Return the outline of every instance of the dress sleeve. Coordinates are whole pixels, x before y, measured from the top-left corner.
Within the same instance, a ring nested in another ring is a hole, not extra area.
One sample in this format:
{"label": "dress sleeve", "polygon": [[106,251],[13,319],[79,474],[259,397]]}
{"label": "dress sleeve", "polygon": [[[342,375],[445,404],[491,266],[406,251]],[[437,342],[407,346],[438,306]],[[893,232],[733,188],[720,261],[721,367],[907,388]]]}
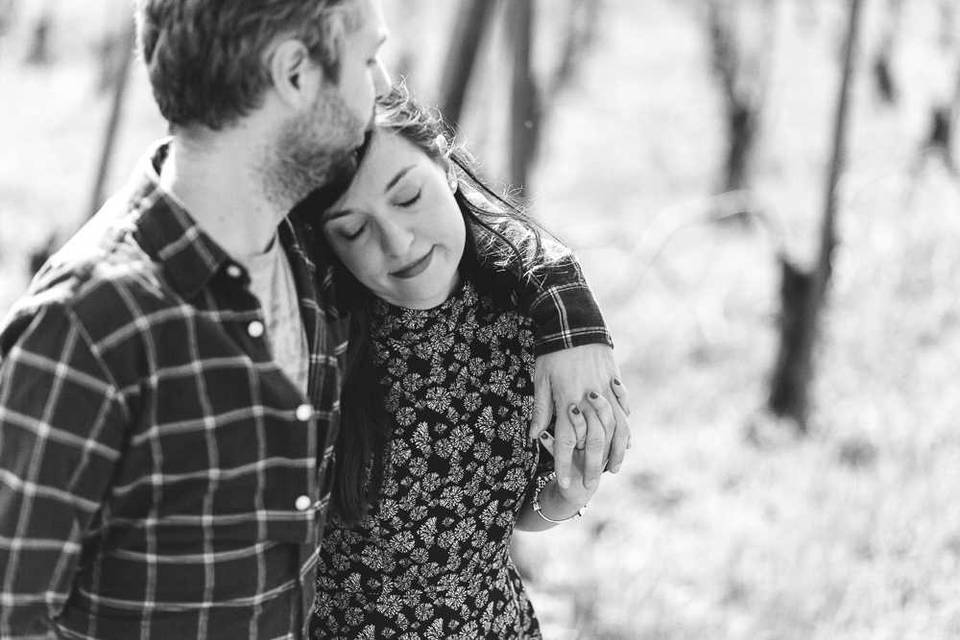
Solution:
{"label": "dress sleeve", "polygon": [[60,304],[45,306],[17,326],[24,327],[20,334],[8,327],[2,342],[10,347],[0,361],[0,638],[42,638],[50,635],[50,621],[57,616],[68,598],[85,533],[99,509],[118,460],[125,420],[125,407],[103,364],[74,315]]}
{"label": "dress sleeve", "polygon": [[[514,274],[519,280],[519,310],[531,318],[534,326],[535,352],[537,356],[582,345],[605,344],[612,347],[613,342],[598,305],[584,277],[579,263],[567,247],[551,237],[535,232],[529,224],[516,219],[505,218],[493,225],[494,229],[512,242],[521,253],[503,261],[498,265]],[[499,256],[505,252],[496,251],[497,243],[503,241],[488,231],[479,246],[482,262],[492,254]]]}

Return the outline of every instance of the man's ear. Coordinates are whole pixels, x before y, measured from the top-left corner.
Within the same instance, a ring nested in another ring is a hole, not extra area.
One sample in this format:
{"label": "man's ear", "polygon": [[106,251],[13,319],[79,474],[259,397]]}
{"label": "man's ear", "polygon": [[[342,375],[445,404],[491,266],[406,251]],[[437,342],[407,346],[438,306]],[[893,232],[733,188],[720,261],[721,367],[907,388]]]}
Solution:
{"label": "man's ear", "polygon": [[269,68],[273,87],[283,101],[295,109],[299,109],[313,104],[323,81],[323,71],[321,66],[312,60],[306,47],[300,40],[289,39],[281,42],[275,47],[270,58]]}

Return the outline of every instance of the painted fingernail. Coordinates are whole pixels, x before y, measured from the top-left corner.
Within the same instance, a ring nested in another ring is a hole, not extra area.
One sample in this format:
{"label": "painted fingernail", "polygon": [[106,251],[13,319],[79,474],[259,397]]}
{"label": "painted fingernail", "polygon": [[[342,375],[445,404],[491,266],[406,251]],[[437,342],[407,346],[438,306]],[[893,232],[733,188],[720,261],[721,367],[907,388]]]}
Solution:
{"label": "painted fingernail", "polygon": [[571,409],[571,413],[572,413],[575,415],[580,415],[581,413],[579,407],[575,406]]}
{"label": "painted fingernail", "polygon": [[539,437],[540,439],[545,441],[549,439],[550,435],[546,432],[542,432]]}
{"label": "painted fingernail", "polygon": [[589,393],[589,397],[594,400],[595,400],[599,398],[599,396],[596,392],[592,391]]}
{"label": "painted fingernail", "polygon": [[613,384],[617,386],[621,386],[622,385],[621,381],[617,378],[614,378],[613,380]]}

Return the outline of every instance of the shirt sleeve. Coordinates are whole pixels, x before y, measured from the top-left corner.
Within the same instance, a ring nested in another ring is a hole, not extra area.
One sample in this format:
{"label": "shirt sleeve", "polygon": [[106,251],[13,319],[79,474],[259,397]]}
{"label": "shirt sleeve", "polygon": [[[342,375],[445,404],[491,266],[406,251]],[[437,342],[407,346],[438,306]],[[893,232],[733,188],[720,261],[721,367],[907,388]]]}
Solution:
{"label": "shirt sleeve", "polygon": [[0,636],[4,638],[41,638],[50,635],[51,620],[59,614],[69,595],[84,537],[100,507],[119,455],[126,409],[102,362],[73,313],[58,303],[41,307],[19,336],[2,336],[10,348],[0,363]]}
{"label": "shirt sleeve", "polygon": [[[613,347],[613,342],[599,307],[576,259],[568,248],[548,235],[535,233],[526,222],[506,217],[494,226],[495,230],[511,241],[521,253],[501,264],[519,278],[519,309],[533,320],[536,356],[583,345],[604,344]],[[484,234],[479,250],[482,255],[499,241],[491,234]]]}

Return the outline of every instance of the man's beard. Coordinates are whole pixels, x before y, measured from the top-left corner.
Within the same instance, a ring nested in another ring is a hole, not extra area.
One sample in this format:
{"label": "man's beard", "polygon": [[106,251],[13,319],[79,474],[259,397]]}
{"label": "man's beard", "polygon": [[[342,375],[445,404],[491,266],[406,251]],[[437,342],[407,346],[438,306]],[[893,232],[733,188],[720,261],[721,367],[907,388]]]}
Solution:
{"label": "man's beard", "polygon": [[265,190],[268,198],[277,204],[288,208],[303,200],[312,192],[319,190],[330,195],[344,193],[357,170],[357,134],[365,126],[348,109],[335,89],[324,89],[317,97],[314,107],[309,113],[293,118],[284,125],[276,139],[275,146],[268,154],[267,162],[264,168]]}

